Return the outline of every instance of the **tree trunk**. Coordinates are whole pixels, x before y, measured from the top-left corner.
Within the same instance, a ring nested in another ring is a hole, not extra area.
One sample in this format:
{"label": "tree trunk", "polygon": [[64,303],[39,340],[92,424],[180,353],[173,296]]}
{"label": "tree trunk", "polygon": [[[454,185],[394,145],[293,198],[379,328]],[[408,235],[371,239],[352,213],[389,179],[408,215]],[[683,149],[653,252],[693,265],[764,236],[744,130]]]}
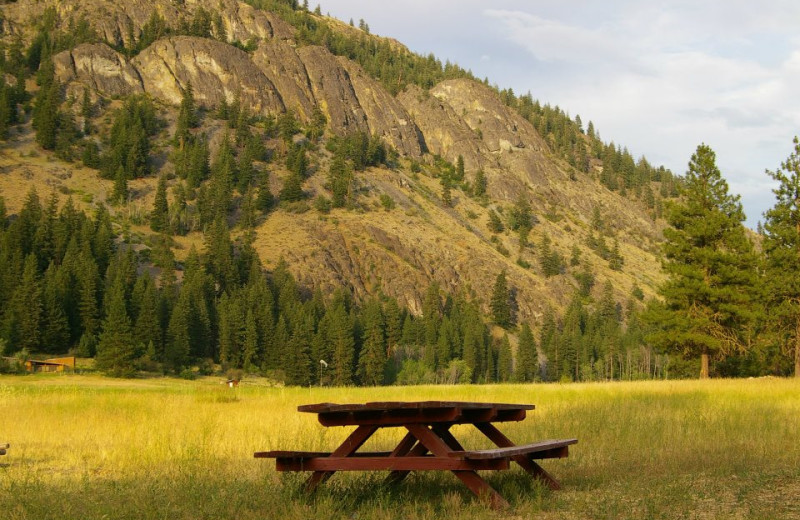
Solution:
{"label": "tree trunk", "polygon": [[795,338],[794,361],[794,372],[795,378],[800,378],[800,319],[797,323],[797,328]]}
{"label": "tree trunk", "polygon": [[704,352],[701,356],[701,364],[700,379],[709,379],[709,354]]}

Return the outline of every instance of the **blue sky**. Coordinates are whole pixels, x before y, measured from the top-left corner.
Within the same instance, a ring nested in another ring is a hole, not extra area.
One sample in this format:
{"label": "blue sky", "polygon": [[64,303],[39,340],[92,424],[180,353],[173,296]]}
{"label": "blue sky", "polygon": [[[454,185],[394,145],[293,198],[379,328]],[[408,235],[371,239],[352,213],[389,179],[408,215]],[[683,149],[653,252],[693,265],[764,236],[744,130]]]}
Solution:
{"label": "blue sky", "polygon": [[530,91],[535,99],[561,107],[573,116],[579,113],[585,125],[591,119],[604,140],[626,145],[634,156],[645,155],[653,164],[663,164],[679,174],[684,173],[691,154],[702,141],[717,153],[717,163],[733,192],[740,194],[751,227],[775,201],[765,169],[775,170],[792,150],[792,138],[800,133],[800,3],[795,0],[662,1],[648,2],[629,0],[552,2],[541,0],[398,0],[392,1],[322,0],[322,11],[345,21],[364,19],[373,33],[396,38],[416,52],[453,61],[503,88],[510,87],[518,94]]}

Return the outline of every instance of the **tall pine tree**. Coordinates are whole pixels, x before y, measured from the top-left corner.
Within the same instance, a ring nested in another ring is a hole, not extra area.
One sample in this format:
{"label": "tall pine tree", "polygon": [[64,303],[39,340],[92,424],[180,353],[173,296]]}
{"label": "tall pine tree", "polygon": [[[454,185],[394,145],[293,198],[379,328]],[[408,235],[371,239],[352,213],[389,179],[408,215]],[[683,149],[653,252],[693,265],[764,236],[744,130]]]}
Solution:
{"label": "tall pine tree", "polygon": [[767,272],[768,298],[767,303],[774,331],[783,350],[794,359],[794,376],[800,379],[800,140],[795,136],[793,152],[777,171],[767,171],[768,175],[780,184],[774,190],[777,199],[774,207],[766,212],[765,231],[763,246],[767,261]]}
{"label": "tall pine tree", "polygon": [[715,154],[708,146],[701,144],[691,159],[685,180],[685,191],[682,199],[670,206],[667,217],[670,227],[665,230],[665,269],[669,277],[659,291],[663,299],[663,304],[653,306],[645,317],[658,328],[649,338],[656,344],[670,351],[701,359],[700,378],[709,377],[709,360],[745,350],[750,346],[755,313],[755,297],[757,293],[756,258],[752,244],[747,237],[742,223],[745,218],[738,196],[728,194],[728,185],[715,164]]}

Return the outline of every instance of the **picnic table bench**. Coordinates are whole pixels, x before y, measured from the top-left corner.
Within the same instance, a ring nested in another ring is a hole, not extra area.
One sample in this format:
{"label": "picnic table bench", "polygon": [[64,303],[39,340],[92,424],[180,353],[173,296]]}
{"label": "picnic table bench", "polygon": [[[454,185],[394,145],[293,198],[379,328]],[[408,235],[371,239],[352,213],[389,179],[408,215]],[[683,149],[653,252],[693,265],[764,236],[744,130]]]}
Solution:
{"label": "picnic table bench", "polygon": [[[470,490],[480,497],[488,499],[494,508],[508,506],[507,501],[478,474],[479,470],[508,470],[511,460],[553,489],[560,489],[558,481],[537,464],[534,460],[568,457],[568,446],[578,443],[576,439],[545,440],[517,446],[495,426],[495,422],[522,421],[535,405],[446,401],[425,401],[421,402],[377,402],[362,404],[343,404],[323,403],[300,406],[297,411],[318,414],[318,420],[324,426],[358,426],[339,447],[331,452],[289,451],[278,450],[254,453],[255,458],[275,458],[277,471],[313,471],[306,483],[306,488],[311,491],[338,471],[390,471],[387,482],[395,483],[404,479],[411,471],[451,470]],[[375,452],[357,452],[378,429],[388,427],[401,427],[408,431],[393,451]],[[456,424],[471,424],[496,445],[495,449],[465,450],[449,430]]]}

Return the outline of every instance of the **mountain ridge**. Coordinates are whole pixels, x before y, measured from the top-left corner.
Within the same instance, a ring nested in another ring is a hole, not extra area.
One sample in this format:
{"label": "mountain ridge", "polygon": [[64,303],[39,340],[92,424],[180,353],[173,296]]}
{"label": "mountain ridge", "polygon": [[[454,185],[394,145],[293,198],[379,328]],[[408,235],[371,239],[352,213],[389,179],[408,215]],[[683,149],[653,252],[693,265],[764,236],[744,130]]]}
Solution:
{"label": "mountain ridge", "polygon": [[[238,101],[259,117],[275,117],[292,109],[302,124],[308,124],[318,108],[327,118],[327,138],[359,131],[380,137],[400,154],[394,168],[378,167],[355,173],[358,200],[353,209],[335,209],[325,215],[306,207],[301,213],[277,209],[256,226],[255,246],[269,267],[283,257],[299,280],[313,287],[349,286],[358,298],[379,292],[395,297],[419,314],[425,289],[433,281],[452,291],[470,289],[483,303],[485,313],[496,274],[506,270],[519,302],[519,319],[537,322],[547,308],[563,309],[578,285],[575,276],[580,269],[589,270],[601,281],[611,282],[619,302],[627,301],[634,286],[651,296],[662,277],[656,252],[662,226],[656,211],[606,188],[599,181],[608,165],[592,161],[584,173],[557,156],[535,126],[513,109],[492,88],[472,79],[448,79],[427,90],[411,84],[395,97],[357,63],[320,46],[302,44],[298,30],[274,14],[240,2],[187,1],[181,9],[168,2],[135,1],[117,5],[93,0],[43,3],[24,0],[4,6],[3,40],[35,40],[35,29],[26,20],[32,10],[49,4],[56,7],[59,28],[94,10],[105,14],[88,18],[103,42],[85,43],[54,55],[55,74],[75,100],[88,87],[95,104],[144,91],[156,99],[168,127],[162,134],[172,132],[177,104],[190,84],[198,102],[210,115],[222,105]],[[134,48],[156,12],[174,28],[206,7],[212,14],[209,23],[209,37],[174,34],[159,37],[131,58],[110,47]],[[516,202],[523,197],[530,205],[538,221],[523,242],[511,231],[493,232],[486,226],[491,210],[507,222]],[[442,177],[463,157],[466,188],[472,185],[479,170],[487,176],[486,198],[471,197],[466,189],[454,190],[452,208],[441,202]],[[578,250],[582,264],[563,268],[563,275],[543,276],[538,257],[545,236],[564,260]],[[323,172],[330,166],[331,157],[323,150],[312,154],[312,173],[304,187],[309,198],[328,193]],[[588,244],[596,234],[618,242],[626,268],[615,272]],[[151,207],[154,179],[144,180],[135,204],[141,210]],[[275,162],[269,165],[273,192],[277,193],[290,172]],[[377,39],[338,21],[332,29]],[[584,136],[573,146],[577,153],[590,149],[594,142]],[[384,194],[394,202],[396,209],[384,210],[379,200]],[[281,157],[283,144],[266,139],[266,145]],[[172,166],[168,160],[155,173],[172,175]],[[108,183],[96,194],[101,201],[112,191]],[[232,44],[249,41],[256,43],[249,51]],[[658,192],[658,182],[647,181],[647,189]],[[199,131],[211,130],[207,123]]]}

